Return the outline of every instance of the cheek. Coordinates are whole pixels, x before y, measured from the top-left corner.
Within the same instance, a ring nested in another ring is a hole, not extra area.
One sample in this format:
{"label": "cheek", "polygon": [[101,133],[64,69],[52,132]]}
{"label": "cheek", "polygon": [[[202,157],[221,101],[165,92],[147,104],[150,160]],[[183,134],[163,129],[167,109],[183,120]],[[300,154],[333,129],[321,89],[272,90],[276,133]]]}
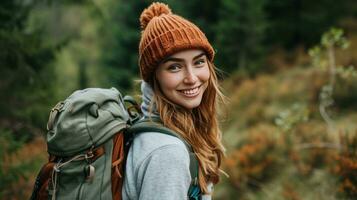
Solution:
{"label": "cheek", "polygon": [[202,72],[200,74],[200,79],[203,84],[204,82],[204,85],[202,89],[203,89],[203,91],[204,93],[207,88],[209,83],[209,81],[208,83],[211,73],[210,75],[210,71],[208,67],[206,67],[206,70],[202,70]]}
{"label": "cheek", "polygon": [[203,67],[202,71],[201,71],[199,76],[201,81],[203,82],[207,82],[209,80],[210,76],[210,71],[208,67],[208,66],[204,68]]}
{"label": "cheek", "polygon": [[180,81],[180,77],[175,74],[167,73],[163,72],[159,73],[161,72],[157,73],[158,81],[160,85],[160,88],[164,91],[171,90],[176,88]]}

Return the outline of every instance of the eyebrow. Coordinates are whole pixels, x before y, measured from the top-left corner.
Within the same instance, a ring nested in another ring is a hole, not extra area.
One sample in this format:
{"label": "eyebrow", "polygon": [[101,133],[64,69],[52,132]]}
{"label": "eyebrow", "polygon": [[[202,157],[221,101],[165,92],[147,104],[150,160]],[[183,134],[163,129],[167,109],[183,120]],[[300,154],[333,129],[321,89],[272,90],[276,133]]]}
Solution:
{"label": "eyebrow", "polygon": [[[163,64],[168,62],[171,61],[181,62],[185,60],[184,59],[172,57],[169,57],[165,59],[161,62]],[[206,54],[204,52],[194,57],[193,60],[194,60]]]}

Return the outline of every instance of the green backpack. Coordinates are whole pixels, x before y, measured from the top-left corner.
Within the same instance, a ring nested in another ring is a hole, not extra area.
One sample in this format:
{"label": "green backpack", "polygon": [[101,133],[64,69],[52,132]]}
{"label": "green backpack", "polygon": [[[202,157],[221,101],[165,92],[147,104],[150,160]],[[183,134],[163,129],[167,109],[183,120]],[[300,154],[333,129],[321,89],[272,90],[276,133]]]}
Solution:
{"label": "green backpack", "polygon": [[57,199],[62,200],[77,199],[81,200],[100,199],[121,199],[122,186],[125,174],[125,163],[127,154],[133,139],[137,134],[153,131],[171,135],[179,138],[184,142],[190,153],[190,170],[192,181],[188,194],[189,199],[200,199],[201,193],[198,184],[198,161],[191,147],[176,133],[162,125],[159,119],[143,119],[139,106],[129,95],[123,98],[119,91],[114,88],[109,89],[91,88],[76,91],[66,99],[60,102],[51,110],[47,126],[47,145],[49,156],[49,161],[42,168],[37,176],[32,195],[29,200]]}

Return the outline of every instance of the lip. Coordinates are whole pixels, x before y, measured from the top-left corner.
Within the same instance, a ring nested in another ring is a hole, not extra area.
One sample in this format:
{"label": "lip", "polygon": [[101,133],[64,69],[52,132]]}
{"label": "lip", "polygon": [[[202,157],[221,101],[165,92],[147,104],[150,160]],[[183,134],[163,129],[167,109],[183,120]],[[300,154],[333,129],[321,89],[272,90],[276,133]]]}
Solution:
{"label": "lip", "polygon": [[[203,85],[201,85],[191,88],[179,90],[178,91],[180,94],[187,98],[193,98],[199,95],[200,93],[200,87]],[[191,94],[185,93],[182,91],[193,90],[194,90],[197,89],[197,92]]]}

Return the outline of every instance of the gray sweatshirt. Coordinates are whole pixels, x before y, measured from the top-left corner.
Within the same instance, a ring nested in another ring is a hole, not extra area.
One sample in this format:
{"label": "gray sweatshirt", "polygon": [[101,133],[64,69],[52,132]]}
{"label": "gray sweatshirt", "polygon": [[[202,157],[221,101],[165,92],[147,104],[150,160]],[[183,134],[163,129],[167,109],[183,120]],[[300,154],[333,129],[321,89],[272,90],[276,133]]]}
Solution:
{"label": "gray sweatshirt", "polygon": [[[148,132],[136,136],[129,151],[127,159],[125,177],[122,192],[123,200],[183,200],[187,199],[187,195],[191,180],[189,165],[190,163],[189,154],[183,142],[178,138],[165,134],[154,132]],[[141,86],[143,97],[143,102],[141,106],[145,116],[158,116],[157,112],[150,113],[148,108],[152,97],[152,90],[149,85],[143,82]],[[210,200],[212,196],[208,195],[204,195],[201,200]],[[212,184],[209,184],[209,191],[212,191]]]}

